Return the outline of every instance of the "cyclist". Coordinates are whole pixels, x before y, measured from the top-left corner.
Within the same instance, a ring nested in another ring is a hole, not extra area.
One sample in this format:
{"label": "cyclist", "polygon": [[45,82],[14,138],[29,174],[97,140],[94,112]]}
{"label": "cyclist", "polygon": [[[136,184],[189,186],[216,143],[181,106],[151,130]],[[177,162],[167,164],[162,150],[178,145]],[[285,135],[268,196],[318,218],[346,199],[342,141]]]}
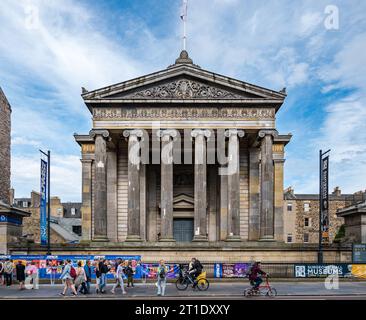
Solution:
{"label": "cyclist", "polygon": [[263,281],[261,277],[262,276],[266,276],[266,274],[265,272],[261,270],[261,263],[259,262],[255,262],[252,266],[250,270],[249,276],[250,284],[253,286],[253,290],[257,291],[260,285]]}
{"label": "cyclist", "polygon": [[194,258],[192,258],[191,262],[189,265],[189,274],[192,278],[193,282],[194,280],[193,288],[196,288],[197,284],[197,282],[195,279],[201,274],[203,267],[201,263],[198,259]]}

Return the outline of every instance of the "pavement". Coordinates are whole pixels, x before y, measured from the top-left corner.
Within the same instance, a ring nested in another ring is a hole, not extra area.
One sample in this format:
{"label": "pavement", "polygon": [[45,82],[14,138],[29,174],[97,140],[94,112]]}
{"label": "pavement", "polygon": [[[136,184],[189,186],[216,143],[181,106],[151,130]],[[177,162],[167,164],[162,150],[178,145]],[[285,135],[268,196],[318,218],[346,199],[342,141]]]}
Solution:
{"label": "pavement", "polygon": [[219,299],[282,299],[314,299],[318,300],[327,299],[359,299],[366,300],[366,281],[340,281],[338,289],[326,289],[324,281],[299,281],[295,282],[281,281],[272,281],[271,284],[277,291],[277,297],[243,297],[243,290],[249,287],[247,282],[215,282],[211,283],[209,288],[206,292],[195,291],[190,287],[185,291],[178,291],[173,283],[169,282],[166,288],[166,292],[163,298],[155,296],[157,289],[155,283],[136,283],[134,288],[126,288],[128,294],[122,295],[120,288],[116,288],[116,294],[110,293],[113,284],[109,283],[105,294],[96,294],[94,285],[92,285],[91,295],[80,295],[76,297],[72,296],[70,291],[66,297],[58,295],[64,287],[59,284],[53,285],[41,283],[38,290],[26,290],[20,291],[17,284],[10,287],[0,286],[0,300],[5,299],[22,299],[26,300],[31,299],[88,299],[142,299],[146,300],[163,299],[208,299],[212,300]]}

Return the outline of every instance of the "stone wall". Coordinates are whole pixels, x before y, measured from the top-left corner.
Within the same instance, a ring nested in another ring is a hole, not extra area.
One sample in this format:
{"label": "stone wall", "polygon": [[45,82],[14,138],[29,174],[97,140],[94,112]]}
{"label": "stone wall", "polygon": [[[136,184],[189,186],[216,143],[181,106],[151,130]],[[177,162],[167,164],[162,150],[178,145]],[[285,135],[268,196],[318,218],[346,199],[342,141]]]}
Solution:
{"label": "stone wall", "polygon": [[6,203],[10,203],[10,150],[11,144],[10,140],[11,126],[11,108],[1,88],[0,89],[0,200]]}
{"label": "stone wall", "polygon": [[[318,243],[319,239],[319,204],[318,200],[296,200],[295,202],[296,208],[295,213],[296,211],[295,229],[296,233],[294,241],[298,243],[304,243],[304,234],[309,234],[309,243]],[[330,200],[329,203],[330,212],[329,219],[330,228],[329,229],[329,234],[330,242],[334,242],[333,241],[340,227],[344,222],[344,218],[337,217],[336,212],[337,210],[346,206],[346,202],[343,200]],[[304,207],[304,203],[309,203],[311,209],[307,212],[305,212]],[[305,218],[309,218],[310,225],[307,227],[304,226]]]}

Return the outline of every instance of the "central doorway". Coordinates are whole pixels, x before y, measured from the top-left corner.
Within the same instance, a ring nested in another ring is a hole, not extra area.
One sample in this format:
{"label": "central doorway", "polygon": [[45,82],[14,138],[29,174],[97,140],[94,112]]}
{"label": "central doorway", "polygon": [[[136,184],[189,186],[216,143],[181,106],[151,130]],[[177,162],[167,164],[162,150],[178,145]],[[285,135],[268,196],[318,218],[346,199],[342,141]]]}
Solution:
{"label": "central doorway", "polygon": [[174,218],[173,221],[173,231],[174,239],[178,242],[190,242],[193,240],[194,230],[194,219],[192,218]]}

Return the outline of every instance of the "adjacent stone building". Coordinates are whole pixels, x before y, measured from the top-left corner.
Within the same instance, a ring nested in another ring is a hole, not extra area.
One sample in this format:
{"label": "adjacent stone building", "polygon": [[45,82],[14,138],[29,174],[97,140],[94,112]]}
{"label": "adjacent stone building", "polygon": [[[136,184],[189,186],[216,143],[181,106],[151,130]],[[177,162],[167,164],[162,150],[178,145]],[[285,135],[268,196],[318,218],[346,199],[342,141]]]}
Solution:
{"label": "adjacent stone building", "polygon": [[344,208],[338,210],[337,214],[339,218],[343,218],[345,221],[345,231],[344,238],[341,240],[346,243],[366,243],[366,191],[361,191],[354,194],[348,201],[349,205]]}
{"label": "adjacent stone building", "polygon": [[[60,197],[53,196],[51,199],[51,243],[58,244],[72,242],[79,242],[81,238],[81,203],[62,203]],[[14,198],[14,206],[31,213],[31,216],[24,219],[23,224],[23,235],[29,242],[40,243],[40,193],[32,190],[30,198]]]}
{"label": "adjacent stone building", "polygon": [[22,222],[23,218],[29,216],[29,213],[11,206],[10,178],[11,140],[11,107],[2,89],[0,87],[0,254],[7,254],[9,244],[20,242],[22,234]]}
{"label": "adjacent stone building", "polygon": [[11,142],[11,138],[10,134],[11,130],[11,107],[5,95],[0,86],[0,200],[4,203],[9,204],[10,200],[10,196],[9,192],[10,188],[10,176]]}
{"label": "adjacent stone building", "polygon": [[[287,243],[318,243],[319,239],[319,194],[295,194],[293,189],[291,187],[286,189],[284,195],[284,241]],[[344,218],[341,216],[337,216],[337,211],[349,205],[352,194],[342,194],[340,189],[337,186],[329,196],[329,222],[330,226],[329,230],[330,242],[333,242],[340,228],[344,223]]]}

